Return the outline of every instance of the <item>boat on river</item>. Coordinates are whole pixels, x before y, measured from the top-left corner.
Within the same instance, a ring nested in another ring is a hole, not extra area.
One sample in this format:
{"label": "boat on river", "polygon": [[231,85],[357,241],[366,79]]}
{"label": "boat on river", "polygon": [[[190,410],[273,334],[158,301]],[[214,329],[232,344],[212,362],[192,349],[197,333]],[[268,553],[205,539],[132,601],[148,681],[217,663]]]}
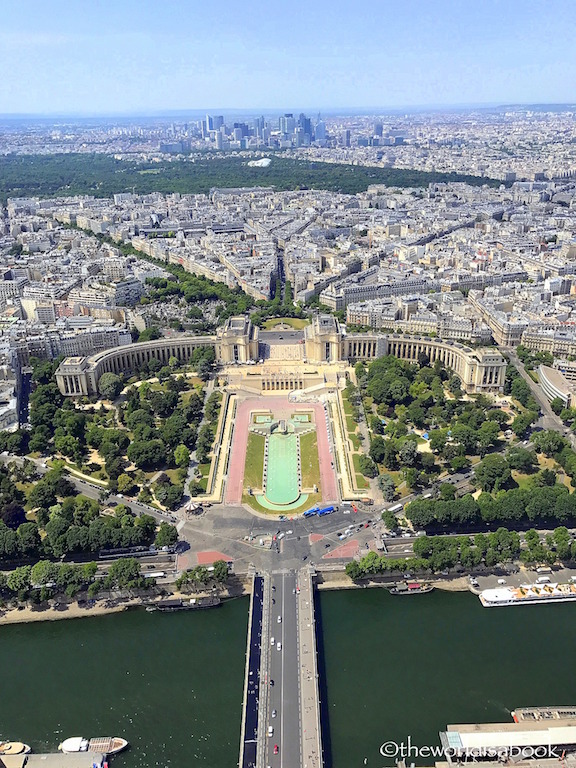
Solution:
{"label": "boat on river", "polygon": [[31,752],[31,748],[22,742],[14,741],[4,741],[0,740],[0,757],[17,755],[28,754]]}
{"label": "boat on river", "polygon": [[411,581],[407,582],[399,582],[389,589],[390,594],[397,595],[420,594],[430,592],[434,589],[433,585],[428,583]]}
{"label": "boat on river", "polygon": [[57,749],[67,754],[82,752],[97,753],[107,755],[113,755],[123,750],[128,746],[128,742],[124,739],[117,737],[100,737],[88,739],[81,737],[71,737],[62,742]]}
{"label": "boat on river", "polygon": [[514,605],[544,604],[554,602],[576,601],[576,583],[537,583],[522,585],[518,587],[509,586],[483,590],[479,595],[479,599],[484,607],[494,607]]}
{"label": "boat on river", "polygon": [[163,612],[172,612],[176,611],[206,609],[219,606],[222,602],[219,597],[211,596],[188,599],[166,599],[151,603],[147,606],[146,611],[152,611],[157,610]]}
{"label": "boat on river", "polygon": [[517,709],[511,712],[514,722],[518,723],[527,721],[530,722],[556,720],[576,720],[576,706],[567,706],[549,707],[529,707]]}

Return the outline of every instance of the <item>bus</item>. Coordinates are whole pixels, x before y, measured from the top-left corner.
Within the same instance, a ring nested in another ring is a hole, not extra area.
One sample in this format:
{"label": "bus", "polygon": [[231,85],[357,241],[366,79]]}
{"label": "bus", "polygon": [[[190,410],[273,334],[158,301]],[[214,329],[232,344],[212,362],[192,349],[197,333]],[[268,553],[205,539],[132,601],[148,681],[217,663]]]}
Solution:
{"label": "bus", "polygon": [[303,517],[310,517],[318,514],[319,512],[319,508],[318,506],[314,506],[303,513]]}
{"label": "bus", "polygon": [[403,508],[403,504],[399,503],[397,503],[388,509],[387,511],[394,513],[401,511]]}
{"label": "bus", "polygon": [[328,507],[320,509],[317,511],[318,516],[322,516],[328,514],[329,514],[335,511],[335,507],[333,506],[328,506]]}

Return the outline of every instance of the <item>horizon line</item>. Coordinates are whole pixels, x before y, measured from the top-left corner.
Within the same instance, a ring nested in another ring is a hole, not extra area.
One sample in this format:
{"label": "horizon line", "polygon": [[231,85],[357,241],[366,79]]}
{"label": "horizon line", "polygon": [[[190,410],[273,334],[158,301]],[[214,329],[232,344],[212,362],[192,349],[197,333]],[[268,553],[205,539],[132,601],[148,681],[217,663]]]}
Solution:
{"label": "horizon line", "polygon": [[272,114],[283,113],[290,110],[316,112],[334,115],[345,113],[359,115],[367,115],[403,112],[407,113],[433,111],[433,112],[495,109],[550,108],[561,108],[576,107],[576,102],[517,102],[510,101],[506,102],[478,102],[437,104],[437,103],[405,105],[374,106],[272,107],[226,107],[172,108],[126,111],[95,112],[87,111],[21,112],[0,112],[0,119],[18,119],[91,118],[153,118],[183,115],[219,113],[229,113],[254,114],[263,113]]}

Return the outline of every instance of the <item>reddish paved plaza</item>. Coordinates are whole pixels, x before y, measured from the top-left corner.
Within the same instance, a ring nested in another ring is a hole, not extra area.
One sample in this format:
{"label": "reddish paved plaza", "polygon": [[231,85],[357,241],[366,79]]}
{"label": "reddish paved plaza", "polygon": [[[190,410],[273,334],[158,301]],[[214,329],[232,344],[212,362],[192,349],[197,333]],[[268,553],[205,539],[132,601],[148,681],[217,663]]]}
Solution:
{"label": "reddish paved plaza", "polygon": [[294,413],[309,411],[314,412],[319,457],[320,483],[323,502],[337,501],[338,497],[336,476],[332,464],[333,458],[330,452],[325,410],[320,403],[292,403],[287,398],[273,397],[260,397],[245,400],[239,403],[236,412],[225,498],[226,504],[240,504],[242,500],[243,484],[250,416],[252,411],[284,411]]}
{"label": "reddish paved plaza", "polygon": [[338,559],[342,558],[353,559],[359,552],[359,541],[353,539],[337,547],[330,552],[323,556],[323,559]]}

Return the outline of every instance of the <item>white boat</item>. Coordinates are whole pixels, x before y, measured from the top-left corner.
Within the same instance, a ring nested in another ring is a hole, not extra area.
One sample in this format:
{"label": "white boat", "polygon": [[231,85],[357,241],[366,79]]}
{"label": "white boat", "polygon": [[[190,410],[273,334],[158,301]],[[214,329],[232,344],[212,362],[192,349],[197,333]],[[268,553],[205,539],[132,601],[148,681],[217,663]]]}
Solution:
{"label": "white boat", "polygon": [[479,599],[484,607],[494,607],[514,605],[542,604],[556,602],[576,601],[576,584],[570,583],[538,583],[522,585],[517,587],[509,586],[483,590],[479,595]]}
{"label": "white boat", "polygon": [[556,720],[576,720],[576,706],[560,706],[558,707],[529,707],[516,709],[511,713],[515,723],[526,721],[530,722]]}
{"label": "white boat", "polygon": [[13,741],[0,741],[0,756],[7,756],[24,754],[28,754],[31,752],[31,748],[27,745],[21,742]]}
{"label": "white boat", "polygon": [[103,737],[88,739],[81,737],[71,737],[62,742],[57,748],[64,753],[69,753],[88,752],[109,755],[118,753],[128,746],[128,742],[124,739],[117,737]]}

